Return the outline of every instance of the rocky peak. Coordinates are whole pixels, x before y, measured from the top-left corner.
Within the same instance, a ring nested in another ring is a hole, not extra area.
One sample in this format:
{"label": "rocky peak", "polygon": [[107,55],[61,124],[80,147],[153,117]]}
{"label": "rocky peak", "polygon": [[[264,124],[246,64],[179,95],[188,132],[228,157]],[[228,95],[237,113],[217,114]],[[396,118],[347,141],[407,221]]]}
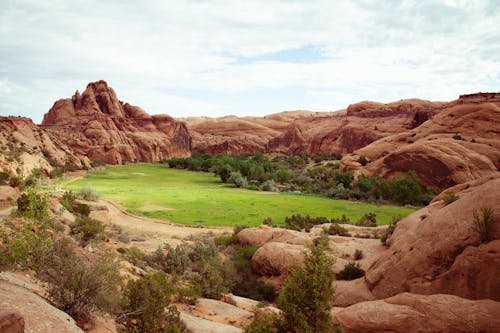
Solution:
{"label": "rocky peak", "polygon": [[66,143],[77,152],[95,161],[117,164],[129,161],[158,162],[173,156],[186,156],[190,154],[191,146],[191,139],[185,124],[165,115],[152,117],[139,107],[120,101],[115,92],[104,80],[90,83],[82,94],[76,91],[72,98],[58,100],[44,117],[42,124],[42,128],[46,129]]}

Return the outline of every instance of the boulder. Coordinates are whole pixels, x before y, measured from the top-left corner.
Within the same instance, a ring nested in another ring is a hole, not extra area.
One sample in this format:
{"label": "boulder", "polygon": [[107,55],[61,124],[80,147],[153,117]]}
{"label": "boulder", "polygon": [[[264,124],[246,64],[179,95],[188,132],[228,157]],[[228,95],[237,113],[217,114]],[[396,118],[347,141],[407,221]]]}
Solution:
{"label": "boulder", "polygon": [[[499,249],[500,227],[500,177],[458,193],[459,199],[447,205],[440,201],[435,202],[426,208],[427,213],[423,214],[419,211],[400,221],[389,241],[389,247],[378,256],[366,272],[366,280],[371,291],[378,298],[385,298],[405,291],[424,294],[439,293],[450,293],[463,297],[500,300],[499,286],[500,282]],[[481,245],[479,233],[474,230],[473,210],[479,211],[481,207],[490,207],[494,212],[490,229],[490,236],[493,241],[488,244]]]}
{"label": "boulder", "polygon": [[195,316],[183,311],[180,311],[180,318],[182,322],[187,328],[190,332],[195,333],[242,333],[243,331],[242,329],[233,326],[215,322],[202,318]]}
{"label": "boulder", "polygon": [[255,273],[262,275],[268,276],[285,275],[289,273],[291,266],[302,267],[304,262],[304,255],[305,247],[300,245],[294,245],[285,243],[269,242],[260,247],[254,254],[252,258],[252,268]]}
{"label": "boulder", "polygon": [[23,316],[19,312],[9,309],[0,308],[0,332],[5,333],[24,333],[25,323]]}
{"label": "boulder", "polygon": [[333,321],[341,323],[346,333],[382,333],[386,332],[401,333],[413,332],[418,333],[439,332],[460,333],[499,332],[500,326],[500,303],[490,300],[480,300],[476,301],[468,300],[452,295],[438,294],[426,296],[407,293],[403,293],[383,300],[363,302],[344,308],[337,308],[332,311]]}

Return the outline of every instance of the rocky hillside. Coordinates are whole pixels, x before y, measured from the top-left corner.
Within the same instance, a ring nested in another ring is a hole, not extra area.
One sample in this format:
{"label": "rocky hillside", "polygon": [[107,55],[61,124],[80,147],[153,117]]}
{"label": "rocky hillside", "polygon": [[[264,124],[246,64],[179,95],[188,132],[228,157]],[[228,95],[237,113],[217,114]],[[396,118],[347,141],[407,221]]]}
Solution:
{"label": "rocky hillside", "polygon": [[90,166],[90,161],[87,157],[75,154],[72,149],[56,137],[36,126],[31,119],[18,117],[0,117],[0,169],[7,172],[12,175],[24,177],[29,176],[34,168],[41,168],[49,172],[55,166],[61,166],[68,163],[77,167],[81,167]]}
{"label": "rocky hillside", "polygon": [[119,101],[113,89],[104,81],[89,83],[85,91],[81,94],[77,91],[72,98],[58,100],[44,117],[41,128],[65,143],[79,156],[86,156],[92,161],[113,164],[121,164],[125,162],[158,162],[173,156],[188,156],[191,151],[191,138],[185,124],[167,115],[150,115],[138,107]]}
{"label": "rocky hillside", "polygon": [[[435,116],[416,128],[391,135],[367,145],[342,159],[342,169],[367,176],[380,175],[387,178],[405,173],[414,169],[426,185],[430,185],[443,188],[498,173],[500,166],[500,94],[489,94],[462,95],[460,99],[447,105]],[[358,161],[361,156],[365,157],[369,163],[363,166]]]}
{"label": "rocky hillside", "polygon": [[349,153],[379,139],[391,134],[398,133],[416,127],[439,112],[446,103],[432,102],[413,99],[386,104],[371,102],[363,102],[351,105],[345,110],[340,110],[336,112],[316,112],[302,111],[284,112],[261,117],[237,117],[233,116],[214,119],[210,118],[185,118],[189,129],[193,135],[193,149],[205,153],[251,154],[258,153],[277,153],[301,155],[320,155]]}

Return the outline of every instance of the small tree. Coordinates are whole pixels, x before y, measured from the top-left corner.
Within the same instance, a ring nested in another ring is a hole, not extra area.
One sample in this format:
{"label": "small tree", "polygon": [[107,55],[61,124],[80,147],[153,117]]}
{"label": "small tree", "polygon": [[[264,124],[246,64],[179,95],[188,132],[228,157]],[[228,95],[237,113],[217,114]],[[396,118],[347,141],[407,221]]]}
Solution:
{"label": "small tree", "polygon": [[316,246],[310,247],[305,259],[305,265],[304,269],[294,268],[285,283],[278,299],[278,303],[283,312],[283,319],[281,324],[285,332],[302,333],[315,333],[330,332],[332,329],[332,325],[330,312],[331,306],[330,302],[333,296],[335,289],[333,285],[334,274],[333,269],[334,259],[325,252],[326,245],[321,242]]}

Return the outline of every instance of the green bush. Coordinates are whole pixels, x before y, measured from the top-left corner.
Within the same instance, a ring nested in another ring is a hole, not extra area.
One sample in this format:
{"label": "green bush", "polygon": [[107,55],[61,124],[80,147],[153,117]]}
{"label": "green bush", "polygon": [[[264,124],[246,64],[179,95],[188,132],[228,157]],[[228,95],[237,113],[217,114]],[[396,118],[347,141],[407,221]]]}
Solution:
{"label": "green bush", "polygon": [[445,203],[445,205],[448,205],[459,199],[459,197],[458,195],[454,193],[450,193],[450,194],[445,195],[443,199]]}
{"label": "green bush", "polygon": [[336,278],[340,280],[353,280],[361,277],[364,276],[364,270],[360,267],[359,263],[351,262],[350,262],[345,265],[343,270],[336,274]]}
{"label": "green bush", "polygon": [[68,313],[80,323],[88,322],[91,317],[91,313],[95,311],[103,311],[111,313],[117,312],[118,304],[116,294],[121,282],[118,263],[113,256],[106,252],[89,261],[75,254],[69,241],[63,240],[55,244],[50,263],[45,266],[42,273],[49,285],[48,294],[53,303],[60,309]]}
{"label": "green bush", "polygon": [[237,187],[240,188],[245,188],[248,186],[248,182],[246,178],[239,172],[231,172],[229,180]]}
{"label": "green bush", "polygon": [[349,236],[350,236],[350,234],[347,229],[341,226],[337,223],[331,223],[328,229],[327,228],[327,233],[330,235]]}
{"label": "green bush", "polygon": [[491,227],[494,221],[493,218],[493,209],[484,207],[480,209],[480,214],[474,208],[473,212],[474,230],[479,234],[481,242],[486,243],[492,240],[491,231]]}
{"label": "green bush", "polygon": [[78,193],[78,197],[79,197],[84,200],[89,201],[95,201],[99,199],[99,194],[92,189],[93,188],[86,187],[84,188],[82,188]]}
{"label": "green bush", "polygon": [[309,252],[305,255],[304,269],[294,268],[285,282],[282,288],[278,299],[278,303],[282,312],[281,329],[286,332],[317,333],[330,332],[332,328],[332,322],[330,313],[331,307],[330,303],[335,290],[333,283],[334,274],[332,268],[335,260],[327,254],[323,245],[309,247]]}
{"label": "green bush", "polygon": [[140,333],[171,333],[184,332],[185,330],[180,320],[178,311],[171,303],[171,299],[174,291],[174,287],[168,279],[166,274],[162,272],[146,275],[135,281],[131,280],[128,283],[123,294],[123,313],[117,318],[117,322],[123,326],[127,332]]}
{"label": "green bush", "polygon": [[27,219],[43,223],[43,222],[47,222],[49,217],[48,212],[48,200],[46,195],[37,193],[34,189],[28,189],[27,191],[21,194],[17,201],[17,213]]}
{"label": "green bush", "polygon": [[277,190],[275,183],[275,181],[271,179],[272,180],[268,180],[264,182],[263,182],[260,188],[262,191],[273,192]]}
{"label": "green bush", "polygon": [[279,326],[279,317],[271,315],[266,315],[259,319],[256,319],[253,321],[245,328],[244,333],[280,333]]}
{"label": "green bush", "polygon": [[104,233],[105,227],[101,221],[91,218],[87,216],[78,216],[75,221],[71,226],[71,234],[77,236],[85,242],[96,239],[104,239]]}
{"label": "green bush", "polygon": [[354,224],[358,226],[369,227],[376,227],[377,225],[376,218],[376,214],[374,213],[366,213]]}
{"label": "green bush", "polygon": [[380,239],[383,244],[386,245],[387,243],[387,241],[393,233],[395,229],[397,224],[401,218],[399,217],[393,217],[391,221],[383,235],[382,235]]}

